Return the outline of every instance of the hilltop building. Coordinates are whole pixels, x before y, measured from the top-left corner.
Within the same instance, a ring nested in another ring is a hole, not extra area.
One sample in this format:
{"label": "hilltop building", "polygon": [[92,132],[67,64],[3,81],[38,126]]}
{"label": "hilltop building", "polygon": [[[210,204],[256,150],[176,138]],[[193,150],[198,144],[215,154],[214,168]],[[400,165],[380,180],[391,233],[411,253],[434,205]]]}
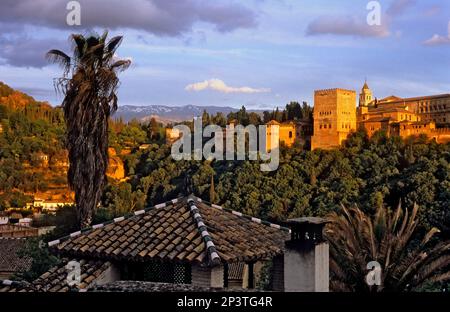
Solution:
{"label": "hilltop building", "polygon": [[366,81],[359,96],[359,104],[356,109],[356,91],[337,89],[315,91],[314,102],[314,134],[312,138],[312,149],[328,149],[339,147],[347,137],[349,133],[358,129],[365,129],[370,138],[377,131],[383,131],[389,136],[398,136],[404,138],[423,134],[439,143],[450,142],[450,94],[446,94],[411,98],[403,98],[392,96],[379,100],[373,97],[373,94]]}
{"label": "hilltop building", "polygon": [[321,148],[326,149],[338,146],[345,140],[350,132],[357,130],[355,102],[356,103],[356,91],[341,89],[330,89],[328,90],[321,90],[315,91],[314,98],[314,110],[313,114],[314,126],[314,134],[311,140],[311,149]]}
{"label": "hilltop building", "polygon": [[[266,134],[266,151],[269,151],[274,148],[271,145],[271,136],[278,135],[279,139],[279,143],[289,148],[293,147],[296,143],[302,146],[310,146],[311,137],[313,132],[313,126],[309,120],[305,119],[298,121],[291,121],[282,123],[272,120],[265,125],[267,125]],[[278,130],[270,128],[274,125],[278,126]]]}
{"label": "hilltop building", "polygon": [[64,206],[69,206],[74,205],[74,201],[53,200],[47,200],[35,198],[33,202],[29,203],[26,204],[26,208],[29,209],[36,209],[47,212],[54,213],[60,208]]}

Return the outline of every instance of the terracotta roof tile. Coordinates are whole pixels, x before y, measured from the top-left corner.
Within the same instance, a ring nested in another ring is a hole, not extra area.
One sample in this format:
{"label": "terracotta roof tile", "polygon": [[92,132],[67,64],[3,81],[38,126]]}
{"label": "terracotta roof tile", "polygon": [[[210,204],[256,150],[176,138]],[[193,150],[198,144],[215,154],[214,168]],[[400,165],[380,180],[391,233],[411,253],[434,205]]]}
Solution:
{"label": "terracotta roof tile", "polygon": [[67,237],[50,244],[53,251],[64,256],[110,260],[145,261],[153,258],[165,261],[190,262],[200,262],[211,265],[216,261],[236,262],[262,259],[279,254],[283,252],[284,242],[288,237],[288,233],[285,228],[278,229],[263,221],[253,221],[251,217],[229,211],[218,206],[209,204],[196,198],[179,199],[176,203],[168,202],[151,209],[146,209],[144,213],[136,213],[129,217],[119,218],[114,222],[105,226],[96,226],[75,237]]}
{"label": "terracotta roof tile", "polygon": [[31,283],[15,283],[11,286],[0,286],[0,292],[63,292],[84,290],[95,285],[97,279],[101,277],[111,266],[110,262],[107,262],[95,260],[74,260],[80,263],[81,272],[85,272],[81,276],[81,284],[78,286],[69,286],[67,280],[67,271],[66,266],[69,260],[65,259],[62,263],[43,274],[37,279]]}
{"label": "terracotta roof tile", "polygon": [[9,272],[13,273],[27,271],[31,266],[33,260],[29,257],[19,257],[18,252],[24,247],[26,243],[26,239],[18,238],[0,238],[0,272]]}

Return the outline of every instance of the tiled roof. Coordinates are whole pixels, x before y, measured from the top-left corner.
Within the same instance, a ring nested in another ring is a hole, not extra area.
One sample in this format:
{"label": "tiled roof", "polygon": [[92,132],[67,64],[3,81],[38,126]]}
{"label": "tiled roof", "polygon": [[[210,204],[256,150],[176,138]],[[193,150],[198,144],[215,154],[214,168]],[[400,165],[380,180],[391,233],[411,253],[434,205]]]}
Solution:
{"label": "tiled roof", "polygon": [[187,198],[174,200],[142,211],[138,211],[129,216],[117,218],[112,222],[94,226],[92,228],[80,231],[60,240],[48,243],[52,250],[61,255],[79,258],[134,261],[157,260],[175,262],[194,262],[211,265],[215,265],[219,262],[241,262],[265,259],[283,253],[284,241],[288,239],[288,229],[255,218],[249,217],[235,211],[229,211],[215,205],[208,204],[197,198],[191,196],[192,202]]}
{"label": "tiled roof", "polygon": [[25,245],[26,241],[25,239],[9,238],[0,238],[0,272],[20,272],[27,271],[31,267],[32,259],[28,257],[19,257],[18,253]]}
{"label": "tiled roof", "polygon": [[379,122],[387,122],[391,120],[393,118],[389,117],[372,117],[374,118],[370,118],[366,120],[362,120],[361,123]]}
{"label": "tiled roof", "polygon": [[101,261],[75,260],[80,263],[81,277],[81,284],[78,286],[69,286],[67,279],[68,273],[66,266],[69,261],[65,260],[59,265],[54,267],[31,283],[12,282],[12,286],[10,281],[0,281],[0,292],[57,292],[82,291],[96,284],[96,279],[102,276],[102,274],[112,265],[108,262]]}

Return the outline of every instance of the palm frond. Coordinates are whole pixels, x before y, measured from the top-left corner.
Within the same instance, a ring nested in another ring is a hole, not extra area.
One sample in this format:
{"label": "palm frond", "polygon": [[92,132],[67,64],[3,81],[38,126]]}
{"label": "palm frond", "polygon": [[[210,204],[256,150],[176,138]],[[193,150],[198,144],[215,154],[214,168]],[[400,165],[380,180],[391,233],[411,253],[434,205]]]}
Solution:
{"label": "palm frond", "polygon": [[86,41],[85,37],[81,34],[74,34],[72,35],[71,36],[72,46],[74,53],[74,57],[77,59],[81,59],[83,56],[85,52],[86,46]]}
{"label": "palm frond", "polygon": [[129,60],[121,60],[117,61],[111,65],[111,69],[119,71],[123,71],[129,68],[131,64],[131,61]]}
{"label": "palm frond", "polygon": [[[368,215],[358,208],[350,208],[342,207],[341,215],[335,212],[328,216],[329,223],[326,228],[325,235],[329,241],[330,247],[330,276],[332,280],[332,284],[337,290],[348,289],[359,291],[402,291],[408,288],[415,287],[427,281],[441,280],[450,277],[449,269],[450,261],[450,243],[446,242],[437,244],[432,248],[425,249],[427,245],[439,230],[432,229],[424,235],[421,244],[413,243],[413,237],[417,224],[418,206],[415,204],[410,214],[406,208],[404,214],[400,204],[394,212],[381,206],[373,217]],[[366,266],[368,262],[377,260],[383,267],[382,278],[383,284],[379,287],[369,287],[365,282],[365,277],[367,273]]]}
{"label": "palm frond", "polygon": [[62,67],[64,71],[64,75],[68,74],[70,70],[71,64],[71,58],[65,53],[59,50],[53,49],[49,51],[48,51],[46,55],[47,60],[52,63],[56,64]]}
{"label": "palm frond", "polygon": [[111,39],[106,46],[106,51],[112,55],[114,55],[118,47],[119,47],[122,42],[123,38],[123,36],[116,36]]}

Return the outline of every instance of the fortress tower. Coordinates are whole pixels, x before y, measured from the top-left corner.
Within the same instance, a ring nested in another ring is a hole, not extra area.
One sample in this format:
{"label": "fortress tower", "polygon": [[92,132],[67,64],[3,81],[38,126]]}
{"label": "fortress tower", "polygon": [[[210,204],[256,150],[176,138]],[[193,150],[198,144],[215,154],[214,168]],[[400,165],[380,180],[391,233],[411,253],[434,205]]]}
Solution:
{"label": "fortress tower", "polygon": [[312,138],[311,146],[312,150],[319,148],[328,149],[339,147],[351,131],[355,131],[357,127],[356,104],[356,91],[341,89],[315,90],[314,101],[314,134]]}

